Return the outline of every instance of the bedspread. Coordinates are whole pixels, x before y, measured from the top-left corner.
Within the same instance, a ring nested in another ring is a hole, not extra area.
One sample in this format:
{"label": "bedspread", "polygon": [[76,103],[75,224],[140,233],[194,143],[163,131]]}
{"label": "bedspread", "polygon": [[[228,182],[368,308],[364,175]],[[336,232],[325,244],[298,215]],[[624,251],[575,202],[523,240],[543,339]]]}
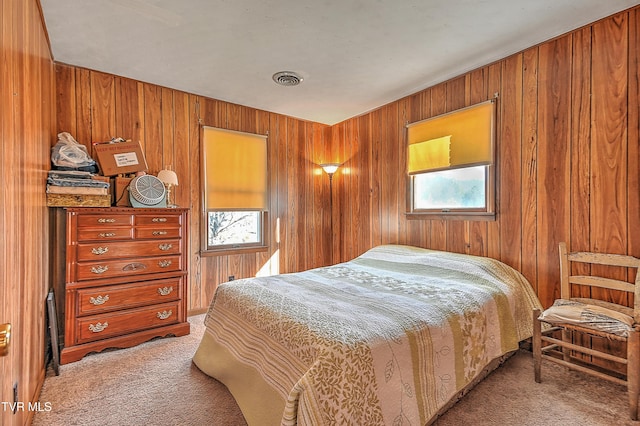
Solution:
{"label": "bedspread", "polygon": [[[440,409],[479,374],[492,360],[518,348],[518,342],[532,335],[532,310],[540,304],[530,285],[522,275],[508,266],[493,259],[429,250],[406,246],[384,245],[372,249],[348,262],[297,273],[232,281],[219,286],[205,319],[206,332],[193,360],[199,368],[226,384],[238,402],[249,424],[318,425],[324,424],[355,425],[423,425],[429,423]],[[249,396],[248,384],[261,380],[260,395]],[[250,381],[242,375],[254,375]]]}

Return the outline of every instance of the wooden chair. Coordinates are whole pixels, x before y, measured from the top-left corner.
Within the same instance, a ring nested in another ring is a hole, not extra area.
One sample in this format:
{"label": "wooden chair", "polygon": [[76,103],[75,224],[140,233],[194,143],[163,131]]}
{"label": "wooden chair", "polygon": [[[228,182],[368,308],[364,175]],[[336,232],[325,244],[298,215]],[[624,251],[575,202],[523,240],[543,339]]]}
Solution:
{"label": "wooden chair", "polygon": [[[627,387],[630,407],[630,416],[632,420],[638,420],[638,400],[640,385],[640,259],[631,256],[584,252],[567,253],[566,243],[560,243],[561,299],[556,300],[553,305],[542,313],[537,309],[533,311],[534,326],[532,347],[533,351],[535,381],[541,383],[541,363],[544,359]],[[606,266],[635,268],[635,285],[626,281],[596,276],[593,270],[604,271]],[[596,296],[608,294],[607,290],[593,290],[594,287],[628,292],[634,294],[634,307],[631,308],[620,304],[602,301]],[[598,344],[597,339],[610,339],[606,343],[615,341],[626,347],[625,356],[607,350],[608,344]],[[605,265],[579,269],[593,271],[588,275],[572,275],[572,265],[577,262],[589,265]],[[589,298],[571,298],[571,284],[580,285],[580,294],[591,294]],[[543,332],[543,323],[549,324],[552,326]],[[604,367],[604,365],[619,365],[619,369]],[[561,336],[555,339],[552,335],[559,331]],[[591,287],[591,292],[585,287]]]}

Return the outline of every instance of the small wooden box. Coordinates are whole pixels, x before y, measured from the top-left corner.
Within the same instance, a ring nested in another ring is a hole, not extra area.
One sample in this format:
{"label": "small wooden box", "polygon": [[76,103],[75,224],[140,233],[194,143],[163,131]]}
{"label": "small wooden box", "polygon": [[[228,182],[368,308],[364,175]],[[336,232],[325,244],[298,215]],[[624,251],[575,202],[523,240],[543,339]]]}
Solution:
{"label": "small wooden box", "polygon": [[75,194],[55,194],[47,193],[47,206],[52,207],[111,207],[111,194],[103,195]]}

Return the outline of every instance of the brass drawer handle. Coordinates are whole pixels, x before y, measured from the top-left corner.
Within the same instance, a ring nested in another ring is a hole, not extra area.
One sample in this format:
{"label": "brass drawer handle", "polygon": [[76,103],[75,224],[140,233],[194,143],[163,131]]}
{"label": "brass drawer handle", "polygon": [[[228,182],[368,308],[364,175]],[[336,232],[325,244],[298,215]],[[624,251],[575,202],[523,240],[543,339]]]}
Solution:
{"label": "brass drawer handle", "polygon": [[108,327],[108,322],[103,323],[105,324],[99,323],[95,324],[97,325],[91,324],[89,325],[88,329],[94,333],[102,332],[104,330]]}
{"label": "brass drawer handle", "polygon": [[153,219],[152,217],[152,222],[156,222],[154,223],[161,222],[167,222],[167,218],[161,217],[154,217]]}
{"label": "brass drawer handle", "polygon": [[117,220],[113,218],[100,218],[96,221],[98,221],[98,223],[113,223]]}
{"label": "brass drawer handle", "polygon": [[158,293],[160,293],[160,296],[166,296],[170,295],[173,291],[173,286],[169,287],[162,287],[158,288]]}
{"label": "brass drawer handle", "polygon": [[136,263],[131,263],[126,265],[121,269],[124,271],[135,271],[143,269],[146,269],[147,267],[146,265],[138,262],[134,262]]}
{"label": "brass drawer handle", "polygon": [[112,237],[116,235],[116,233],[112,232],[108,232],[110,233],[99,233],[98,236],[104,238],[108,237]]}
{"label": "brass drawer handle", "polygon": [[107,271],[108,270],[108,266],[104,266],[98,265],[100,266],[95,266],[91,268],[91,272],[95,274],[101,274]]}
{"label": "brass drawer handle", "polygon": [[172,315],[172,310],[166,311],[166,310],[162,312],[157,312],[157,317],[162,320],[164,320],[168,318]]}
{"label": "brass drawer handle", "polygon": [[152,235],[156,236],[161,235],[165,235],[169,232],[165,231],[153,231]]}
{"label": "brass drawer handle", "polygon": [[89,302],[94,305],[101,305],[105,303],[109,300],[109,296],[105,294],[104,298],[102,295],[98,295],[96,298],[92,297],[90,297]]}
{"label": "brass drawer handle", "polygon": [[108,247],[95,247],[93,248],[92,248],[91,252],[96,255],[101,255],[106,253],[110,250],[109,249]]}
{"label": "brass drawer handle", "polygon": [[160,250],[165,251],[169,250],[171,249],[173,245],[171,243],[167,243],[165,244],[161,244],[158,246]]}
{"label": "brass drawer handle", "polygon": [[163,260],[158,262],[159,267],[164,268],[165,268],[171,265],[172,263],[172,261],[170,260]]}

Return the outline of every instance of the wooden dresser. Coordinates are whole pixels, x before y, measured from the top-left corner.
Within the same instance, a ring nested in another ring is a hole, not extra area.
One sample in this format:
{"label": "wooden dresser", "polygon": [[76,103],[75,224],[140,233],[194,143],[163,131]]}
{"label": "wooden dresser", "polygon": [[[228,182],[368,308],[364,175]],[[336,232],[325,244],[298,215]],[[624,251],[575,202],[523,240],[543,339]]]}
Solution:
{"label": "wooden dresser", "polygon": [[179,336],[189,334],[190,326],[186,319],[188,209],[117,208],[73,208],[57,209],[53,233],[59,242],[54,256],[60,258],[53,272],[59,322],[64,336],[64,346],[60,355],[60,364],[77,361],[90,352],[98,352],[108,348],[121,348],[133,346],[156,337],[172,335]]}

